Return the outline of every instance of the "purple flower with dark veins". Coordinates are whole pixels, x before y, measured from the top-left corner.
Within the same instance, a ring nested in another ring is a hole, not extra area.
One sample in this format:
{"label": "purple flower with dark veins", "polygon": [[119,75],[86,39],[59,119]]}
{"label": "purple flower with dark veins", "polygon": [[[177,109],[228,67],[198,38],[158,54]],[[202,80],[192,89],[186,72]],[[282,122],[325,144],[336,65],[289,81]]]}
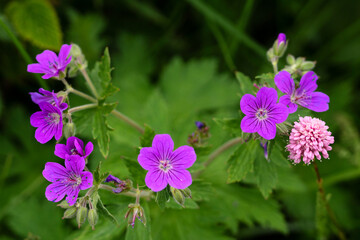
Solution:
{"label": "purple flower with dark veins", "polygon": [[276,124],[284,122],[288,116],[288,109],[282,104],[277,102],[278,97],[277,93],[275,89],[266,87],[262,87],[257,93],[256,97],[250,94],[245,94],[242,98],[240,102],[240,106],[241,110],[246,116],[242,119],[241,124],[241,128],[243,132],[252,133],[256,132],[262,137],[268,140],[275,138],[276,134]]}
{"label": "purple flower with dark veins", "polygon": [[[43,102],[39,104],[41,110],[32,114],[30,118],[30,122],[33,127],[38,127],[35,133],[35,137],[37,141],[43,144],[47,142],[55,136],[55,139],[58,140],[61,138],[62,134],[63,123],[62,110],[55,106],[47,102]],[[67,104],[66,107],[67,109]]]}
{"label": "purple flower with dark veins", "polygon": [[93,183],[93,177],[92,172],[84,171],[85,165],[85,161],[82,157],[75,155],[68,155],[65,160],[65,167],[57,163],[53,162],[48,162],[45,164],[45,168],[42,173],[43,173],[44,178],[51,182],[52,182],[46,189],[45,196],[49,201],[58,202],[64,198],[66,194],[67,195],[66,199],[69,205],[71,206],[75,204],[77,200],[78,196],[80,190],[84,190],[92,187]]}
{"label": "purple flower with dark veins", "polygon": [[179,189],[184,189],[192,184],[192,178],[190,172],[186,169],[192,166],[196,160],[196,155],[194,149],[189,146],[181,146],[174,151],[174,144],[170,135],[166,134],[159,134],[154,137],[152,144],[152,147],[145,147],[140,150],[140,154],[138,156],[138,163],[146,170],[148,170],[145,180],[146,185],[153,191],[156,192],[163,190],[168,184],[174,188]]}
{"label": "purple flower with dark veins", "polygon": [[310,71],[303,75],[300,81],[298,88],[296,90],[294,81],[291,77],[291,74],[286,71],[281,71],[275,76],[274,80],[276,85],[280,91],[286,94],[280,98],[279,102],[289,107],[289,113],[295,113],[298,107],[297,105],[304,107],[316,112],[323,112],[329,110],[329,104],[330,100],[329,96],[323,93],[314,91],[318,88],[316,82],[318,79],[317,75],[312,71]]}
{"label": "purple flower with dark veins", "polygon": [[55,146],[55,150],[54,154],[59,157],[63,159],[65,159],[67,155],[77,155],[86,158],[90,155],[93,150],[93,144],[92,142],[88,142],[85,147],[85,150],[84,148],[84,144],[82,140],[74,136],[67,138],[66,146],[65,144],[56,144]]}
{"label": "purple flower with dark veins", "polygon": [[61,48],[58,57],[53,51],[47,50],[46,50],[36,56],[36,61],[37,59],[38,63],[30,64],[28,65],[27,70],[28,72],[35,73],[43,73],[46,74],[41,77],[44,79],[48,79],[52,77],[59,77],[59,74],[64,72],[67,66],[71,61],[71,56],[69,56],[71,48],[71,45],[64,44]]}
{"label": "purple flower with dark veins", "polygon": [[47,102],[58,107],[62,110],[64,110],[67,108],[67,104],[65,103],[63,103],[64,97],[60,96],[61,97],[58,97],[56,92],[55,94],[53,90],[52,92],[42,89],[44,88],[40,88],[39,91],[40,92],[30,92],[31,98],[34,103],[39,104],[43,102]]}

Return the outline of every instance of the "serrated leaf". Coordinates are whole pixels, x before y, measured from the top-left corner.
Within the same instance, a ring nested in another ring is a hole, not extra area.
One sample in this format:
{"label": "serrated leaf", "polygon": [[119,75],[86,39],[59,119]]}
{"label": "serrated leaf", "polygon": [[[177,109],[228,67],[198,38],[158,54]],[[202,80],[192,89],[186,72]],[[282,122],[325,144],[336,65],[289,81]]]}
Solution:
{"label": "serrated leaf", "polygon": [[140,165],[136,160],[126,157],[122,157],[131,175],[131,177],[134,182],[134,183],[136,187],[136,184],[140,185],[144,185],[145,184],[144,179],[145,181],[146,172]]}
{"label": "serrated leaf", "polygon": [[155,202],[156,200],[156,202],[162,210],[163,209],[164,209],[166,205],[166,202],[168,202],[170,198],[170,193],[169,186],[166,187],[166,188],[159,192],[157,192]]}
{"label": "serrated leaf", "polygon": [[192,199],[195,201],[207,201],[211,198],[212,198],[215,193],[211,183],[202,181],[200,180],[194,180],[190,188],[192,196]]}
{"label": "serrated leaf", "polygon": [[260,191],[265,198],[268,198],[269,195],[275,187],[278,179],[276,167],[272,161],[268,162],[265,158],[263,154],[259,151],[255,160],[254,165],[254,172],[257,179],[257,184],[260,190]]}
{"label": "serrated leaf", "polygon": [[93,82],[98,93],[98,99],[103,100],[120,90],[116,87],[112,85],[111,80],[111,72],[114,68],[111,68],[111,62],[108,48],[105,48],[104,54],[99,62],[96,62],[95,66],[92,70],[90,74]]}
{"label": "serrated leaf", "polygon": [[102,199],[98,199],[97,209],[101,215],[102,215],[107,219],[109,220],[116,225],[118,225],[118,221],[117,220],[108,210],[103,204],[101,200]]}
{"label": "serrated leaf", "polygon": [[244,178],[249,171],[253,171],[253,167],[256,156],[256,154],[259,149],[259,143],[256,141],[249,141],[251,142],[241,144],[230,157],[227,164],[229,166],[227,167],[228,177],[227,182],[230,183],[240,181]]}
{"label": "serrated leaf", "polygon": [[179,209],[198,209],[199,207],[199,206],[194,200],[190,198],[186,198],[185,200],[184,207],[183,207],[177,203],[175,201],[173,198],[170,198],[170,201],[166,202],[166,208]]}
{"label": "serrated leaf", "polygon": [[240,128],[240,124],[241,120],[240,118],[224,118],[222,119],[218,118],[214,118],[214,121],[221,127],[225,130],[229,131],[229,132],[238,136],[239,136],[243,133],[242,132]]}
{"label": "serrated leaf", "polygon": [[102,162],[100,161],[96,169],[93,174],[95,183],[97,184],[101,184],[107,177],[109,174],[109,172],[101,173],[101,164]]}
{"label": "serrated leaf", "polygon": [[255,77],[255,79],[259,79],[258,80],[261,85],[266,85],[273,88],[275,87],[274,77],[274,73],[265,73]]}
{"label": "serrated leaf", "polygon": [[49,2],[45,0],[26,0],[24,1],[14,1],[9,4],[7,8],[7,13],[10,19],[16,30],[24,39],[28,40],[36,46],[45,49],[59,50],[62,42],[62,33],[60,27],[59,20],[55,10]]}
{"label": "serrated leaf", "polygon": [[145,125],[145,129],[143,134],[140,138],[140,143],[141,147],[150,147],[152,146],[152,142],[155,135],[155,131],[149,126],[146,123]]}
{"label": "serrated leaf", "polygon": [[235,72],[235,76],[238,81],[240,85],[240,91],[242,95],[247,94],[252,94],[254,89],[253,83],[252,83],[251,79],[247,76],[240,72]]}

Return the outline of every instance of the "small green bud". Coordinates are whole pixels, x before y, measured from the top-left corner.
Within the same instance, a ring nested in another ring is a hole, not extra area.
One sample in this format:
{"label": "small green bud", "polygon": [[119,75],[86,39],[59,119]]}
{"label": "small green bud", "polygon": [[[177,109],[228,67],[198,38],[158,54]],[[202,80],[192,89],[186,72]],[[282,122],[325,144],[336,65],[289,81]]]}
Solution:
{"label": "small green bud", "polygon": [[294,56],[290,54],[289,53],[286,59],[287,63],[290,65],[294,65],[296,60]]}
{"label": "small green bud", "polygon": [[75,136],[76,130],[75,124],[73,122],[69,122],[65,124],[64,127],[63,132],[66,139],[72,136]]}
{"label": "small green bud", "polygon": [[78,226],[79,229],[81,226],[85,221],[87,217],[88,209],[86,207],[82,206],[78,209],[76,216],[76,219]]}
{"label": "small green bud", "polygon": [[275,55],[274,50],[275,49],[271,48],[267,51],[267,58],[269,62],[273,62],[275,58]]}
{"label": "small green bud", "polygon": [[76,44],[72,44],[70,54],[72,58],[70,64],[67,66],[69,66],[69,70],[68,73],[69,77],[74,77],[76,76],[79,69],[85,69],[87,66],[87,62],[84,55],[83,54],[80,47]]}
{"label": "small green bud", "polygon": [[183,207],[184,207],[185,201],[185,197],[182,191],[178,189],[171,187],[170,186],[170,190],[172,194],[173,198],[175,201],[177,203]]}
{"label": "small green bud", "polygon": [[182,189],[181,191],[183,194],[185,198],[192,198],[191,191],[189,188],[185,188],[187,189]]}
{"label": "small green bud", "polygon": [[63,216],[62,219],[69,219],[75,217],[76,211],[77,213],[77,208],[75,207],[71,207],[67,209],[65,210],[67,211],[65,211]]}
{"label": "small green bud", "polygon": [[98,219],[98,215],[96,210],[94,209],[90,209],[88,213],[88,221],[93,230],[95,229],[95,225],[97,224]]}
{"label": "small green bud", "polygon": [[306,71],[312,70],[315,66],[316,62],[314,61],[304,61],[301,65],[301,67],[300,65],[301,70]]}
{"label": "small green bud", "polygon": [[67,201],[65,200],[63,200],[60,204],[56,205],[64,209],[66,209],[70,208],[70,207]]}

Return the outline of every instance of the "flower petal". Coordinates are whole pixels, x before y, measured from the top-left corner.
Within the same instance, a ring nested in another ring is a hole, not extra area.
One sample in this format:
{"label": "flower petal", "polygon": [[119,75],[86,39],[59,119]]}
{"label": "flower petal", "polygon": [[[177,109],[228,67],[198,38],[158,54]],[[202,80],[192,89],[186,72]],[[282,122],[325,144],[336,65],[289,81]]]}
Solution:
{"label": "flower petal", "polygon": [[174,144],[172,139],[170,135],[166,134],[157,134],[154,138],[152,144],[152,146],[156,151],[153,152],[161,159],[169,159],[170,156],[174,148]]}
{"label": "flower petal", "polygon": [[65,165],[66,169],[74,173],[79,174],[84,170],[85,166],[85,160],[83,157],[76,155],[66,155],[65,161]]}
{"label": "flower petal", "polygon": [[267,120],[263,120],[265,121],[261,121],[261,126],[258,131],[258,134],[262,137],[268,140],[274,139],[276,135],[276,126],[274,122]]}
{"label": "flower petal", "polygon": [[39,127],[45,124],[46,124],[45,118],[47,115],[47,114],[41,111],[40,111],[33,113],[30,118],[30,124],[34,127]]}
{"label": "flower petal", "polygon": [[257,106],[257,102],[255,96],[254,96],[250,94],[245,94],[241,99],[240,104],[240,108],[243,113],[247,115],[250,114],[255,114],[259,107]]}
{"label": "flower petal", "polygon": [[288,94],[292,94],[292,93],[295,89],[295,85],[294,81],[291,77],[291,74],[286,71],[281,71],[275,76],[274,81],[276,85],[279,89],[282,92]]}
{"label": "flower petal", "polygon": [[56,143],[55,148],[54,154],[59,157],[63,159],[65,159],[65,157],[68,153],[69,156],[69,152],[68,152],[65,144],[57,144]]}
{"label": "flower petal", "polygon": [[146,175],[145,180],[146,185],[153,191],[156,192],[163,190],[167,185],[168,184],[166,176],[164,172],[158,169],[154,170],[150,170]]}
{"label": "flower petal", "polygon": [[289,95],[285,95],[280,97],[279,102],[280,103],[288,107],[289,114],[296,112],[298,107],[297,104],[291,102],[290,97]]}
{"label": "flower petal", "polygon": [[48,73],[49,71],[49,69],[38,63],[33,63],[35,64],[29,64],[27,67],[27,72],[34,73]]}
{"label": "flower petal", "polygon": [[189,171],[184,169],[179,170],[177,169],[172,169],[168,172],[167,176],[167,180],[170,186],[171,186],[177,189],[184,189],[188,187],[192,184],[192,177]]}
{"label": "flower petal", "polygon": [[64,166],[60,165],[59,163],[51,162],[47,162],[45,165],[45,167],[42,173],[45,179],[51,182],[54,182],[59,179],[67,178],[68,174]]}
{"label": "flower petal", "polygon": [[246,116],[242,119],[241,124],[241,129],[243,132],[252,133],[256,132],[258,131],[260,126],[259,121],[255,116]]}
{"label": "flower petal", "polygon": [[84,190],[89,188],[92,187],[93,183],[93,176],[91,172],[85,171],[86,172],[82,172],[80,176],[81,176],[82,181],[80,185],[79,186],[80,190]]}
{"label": "flower petal", "polygon": [[280,103],[275,105],[274,105],[269,109],[268,114],[268,120],[269,120],[275,123],[280,123],[284,122],[288,118],[289,112],[288,108],[284,105]]}
{"label": "flower petal", "polygon": [[256,96],[256,100],[259,108],[263,108],[268,109],[268,108],[276,103],[278,99],[277,91],[274,88],[262,87],[258,92]]}
{"label": "flower petal", "polygon": [[146,170],[158,169],[159,163],[159,156],[153,152],[156,151],[156,150],[151,147],[143,147],[142,149],[141,147],[140,153],[138,156],[138,161],[142,168],[143,168]]}
{"label": "flower petal", "polygon": [[72,45],[63,44],[60,50],[59,55],[59,65],[62,67],[67,65],[66,62],[67,59],[70,53]]}
{"label": "flower petal", "polygon": [[35,132],[35,137],[38,142],[42,144],[46,143],[46,142],[50,141],[55,134],[55,128],[54,124],[49,124],[47,125],[43,125],[38,128],[37,129]]}
{"label": "flower petal", "polygon": [[69,205],[70,206],[74,205],[76,203],[80,189],[78,188],[72,188],[67,192],[67,196],[66,199]]}
{"label": "flower petal", "polygon": [[83,141],[78,138],[75,137],[74,144],[76,151],[82,156],[84,156],[84,152],[83,147],[84,149],[84,145]]}
{"label": "flower petal", "polygon": [[60,139],[62,136],[62,129],[63,127],[62,118],[60,115],[60,120],[58,124],[55,125],[55,131],[54,135],[56,140],[60,140]]}
{"label": "flower petal", "polygon": [[85,147],[85,157],[84,155],[85,159],[87,157],[92,153],[94,146],[92,142],[88,142]]}
{"label": "flower petal", "polygon": [[179,169],[186,169],[192,166],[196,160],[196,154],[193,147],[187,146],[182,146],[178,148],[172,153],[171,160],[171,164],[174,168]]}
{"label": "flower petal", "polygon": [[59,182],[58,182],[50,184],[50,185],[46,188],[45,195],[48,200],[54,202],[58,202],[64,198],[68,191],[71,188]]}
{"label": "flower petal", "polygon": [[310,72],[305,73],[302,77],[299,84],[299,88],[296,90],[298,93],[298,95],[302,95],[302,93],[307,92],[312,92],[316,90],[317,88],[317,86],[316,81],[318,80],[318,76],[312,71],[308,71]]}
{"label": "flower petal", "polygon": [[57,56],[54,52],[49,50],[46,50],[36,56],[36,60],[42,65],[45,66],[49,66],[49,65],[58,61],[58,57]]}
{"label": "flower petal", "polygon": [[329,108],[329,104],[330,100],[329,96],[323,93],[319,92],[314,92],[309,96],[312,96],[308,99],[306,99],[304,100],[305,104],[301,105],[313,111],[318,112],[323,112],[328,110]]}

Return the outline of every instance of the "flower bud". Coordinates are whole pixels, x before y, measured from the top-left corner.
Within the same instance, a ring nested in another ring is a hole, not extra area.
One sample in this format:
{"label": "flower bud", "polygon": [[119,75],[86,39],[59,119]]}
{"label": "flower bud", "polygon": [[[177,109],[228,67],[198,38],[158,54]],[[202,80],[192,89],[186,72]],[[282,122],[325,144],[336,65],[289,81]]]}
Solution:
{"label": "flower bud", "polygon": [[183,194],[185,197],[186,198],[192,198],[191,191],[189,188],[185,188],[187,189],[183,189],[181,190]]}
{"label": "flower bud", "polygon": [[294,65],[296,60],[294,56],[290,54],[289,53],[286,59],[287,63],[290,65]]}
{"label": "flower bud", "polygon": [[172,194],[173,198],[175,201],[177,203],[183,207],[184,207],[185,201],[185,197],[181,190],[171,187],[170,186],[170,190]]}
{"label": "flower bud", "polygon": [[66,139],[67,139],[72,136],[75,136],[76,130],[75,124],[72,122],[68,122],[64,125],[63,132]]}
{"label": "flower bud", "polygon": [[65,210],[67,211],[65,211],[63,216],[62,219],[69,219],[75,217],[76,211],[77,213],[77,208],[75,207],[71,207],[67,209]]}
{"label": "flower bud", "polygon": [[88,209],[86,207],[82,206],[78,209],[76,216],[76,219],[78,226],[79,229],[81,226],[85,221],[87,217]]}
{"label": "flower bud", "polygon": [[79,69],[83,69],[87,67],[87,62],[84,55],[83,54],[80,47],[76,44],[72,44],[70,54],[72,58],[70,64],[67,66],[69,66],[69,70],[68,73],[69,77],[75,77]]}
{"label": "flower bud", "polygon": [[308,71],[312,70],[315,66],[316,62],[314,61],[304,61],[301,65],[300,67],[302,71]]}
{"label": "flower bud", "polygon": [[282,57],[286,50],[288,42],[286,39],[286,35],[284,33],[280,33],[278,36],[277,40],[274,42],[273,47],[273,51],[274,55],[278,57]]}
{"label": "flower bud", "polygon": [[63,200],[60,204],[56,205],[64,209],[66,209],[70,208],[70,207],[67,201],[65,200]]}
{"label": "flower bud", "polygon": [[128,224],[132,226],[134,228],[136,218],[138,218],[145,226],[146,224],[146,219],[145,215],[144,210],[140,205],[141,204],[136,203],[134,204],[129,204],[128,207],[129,208],[125,215],[125,219],[128,219]]}
{"label": "flower bud", "polygon": [[96,210],[94,209],[90,209],[88,213],[88,221],[93,230],[95,229],[95,225],[97,224],[98,219],[98,215]]}

